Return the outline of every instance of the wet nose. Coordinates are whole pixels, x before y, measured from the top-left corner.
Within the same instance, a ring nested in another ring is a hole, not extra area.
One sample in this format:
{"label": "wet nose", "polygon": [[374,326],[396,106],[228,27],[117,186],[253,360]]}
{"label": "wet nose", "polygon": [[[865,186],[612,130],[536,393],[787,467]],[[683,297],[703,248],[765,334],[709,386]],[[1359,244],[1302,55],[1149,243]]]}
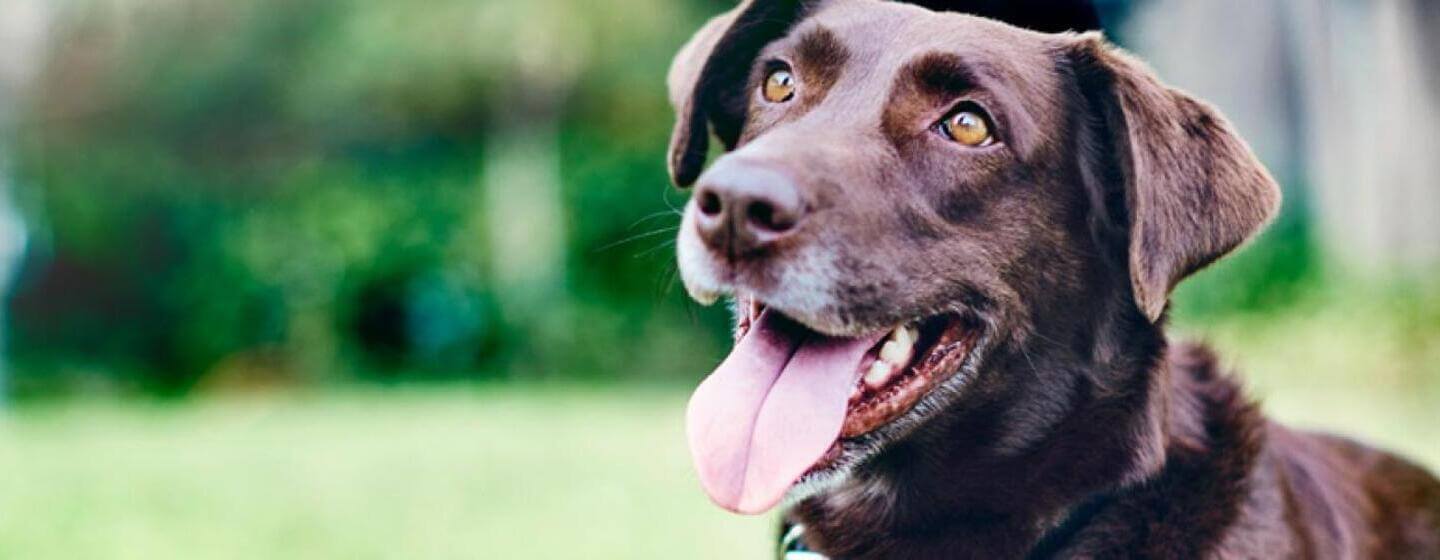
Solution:
{"label": "wet nose", "polygon": [[768,248],[794,231],[803,217],[804,209],[798,189],[792,180],[783,173],[762,165],[721,160],[701,177],[694,195],[697,207],[697,225],[701,238],[713,250],[730,258],[743,258]]}

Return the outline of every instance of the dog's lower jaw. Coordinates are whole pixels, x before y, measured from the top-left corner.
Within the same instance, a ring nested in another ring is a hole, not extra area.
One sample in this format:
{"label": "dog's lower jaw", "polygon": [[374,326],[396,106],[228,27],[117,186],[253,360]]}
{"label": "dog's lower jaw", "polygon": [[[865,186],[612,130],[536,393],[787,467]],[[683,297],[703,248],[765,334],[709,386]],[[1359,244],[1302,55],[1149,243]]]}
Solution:
{"label": "dog's lower jaw", "polygon": [[[834,558],[927,558],[927,552],[975,553],[975,557],[1023,557],[1089,497],[1132,489],[1160,476],[1166,464],[1165,442],[1205,440],[1204,434],[1166,434],[1166,425],[1198,426],[1195,418],[1169,419],[1167,415],[1201,413],[1168,403],[1170,376],[1162,366],[1152,375],[1141,371],[1129,377],[1139,385],[1120,391],[1127,395],[1074,411],[1057,429],[1057,433],[1097,442],[1092,446],[1056,446],[1044,437],[1035,447],[1002,456],[965,456],[976,451],[963,445],[946,448],[939,442],[975,440],[976,435],[967,430],[983,429],[984,420],[970,417],[939,417],[913,438],[901,440],[860,468],[841,473],[825,484],[796,491],[809,494],[795,502],[789,518],[807,526],[807,545]],[[1106,409],[1127,411],[1120,416],[1095,413]],[[936,526],[941,519],[949,526]]]}

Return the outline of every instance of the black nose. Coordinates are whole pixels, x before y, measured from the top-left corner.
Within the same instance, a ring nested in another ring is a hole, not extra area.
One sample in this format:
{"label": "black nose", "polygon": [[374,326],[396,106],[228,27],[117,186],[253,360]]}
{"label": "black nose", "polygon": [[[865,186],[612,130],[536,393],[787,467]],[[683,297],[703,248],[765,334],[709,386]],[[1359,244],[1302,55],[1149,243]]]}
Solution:
{"label": "black nose", "polygon": [[701,238],[711,249],[732,259],[747,257],[771,246],[795,230],[803,216],[804,210],[798,189],[790,178],[778,171],[760,165],[721,160],[700,179],[694,195],[697,207],[697,225]]}

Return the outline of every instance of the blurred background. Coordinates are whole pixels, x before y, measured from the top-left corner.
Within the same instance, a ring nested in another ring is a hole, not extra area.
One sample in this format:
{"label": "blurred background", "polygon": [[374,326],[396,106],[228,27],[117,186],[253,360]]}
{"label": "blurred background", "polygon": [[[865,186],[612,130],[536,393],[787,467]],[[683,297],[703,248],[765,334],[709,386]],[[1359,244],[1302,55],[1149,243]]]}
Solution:
{"label": "blurred background", "polygon": [[[710,506],[691,475],[681,423],[687,391],[721,358],[728,344],[728,313],[688,303],[675,276],[672,238],[687,194],[670,188],[662,159],[673,119],[662,88],[670,56],[706,18],[734,5],[729,0],[231,0],[0,0],[0,472],[0,552],[13,558],[730,558],[767,553],[773,520],[732,517]],[[1152,63],[1163,78],[1219,105],[1260,153],[1287,191],[1285,213],[1258,242],[1183,286],[1172,313],[1178,332],[1215,343],[1275,417],[1365,437],[1440,469],[1440,48],[1424,34],[1440,26],[1440,4],[1428,1],[1102,0],[1108,34]]]}

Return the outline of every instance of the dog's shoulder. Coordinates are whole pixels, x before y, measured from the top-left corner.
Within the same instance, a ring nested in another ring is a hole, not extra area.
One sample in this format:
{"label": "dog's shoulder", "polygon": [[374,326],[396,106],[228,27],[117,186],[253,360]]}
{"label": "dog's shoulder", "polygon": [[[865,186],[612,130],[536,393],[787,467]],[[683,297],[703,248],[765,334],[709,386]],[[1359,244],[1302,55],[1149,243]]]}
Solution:
{"label": "dog's shoulder", "polygon": [[[1170,442],[1167,448],[1167,467],[1156,483],[1171,493],[1182,487],[1208,488],[1210,511],[1185,521],[1199,529],[1191,537],[1202,535],[1205,527],[1219,527],[1227,517],[1229,527],[1218,534],[1211,554],[1217,557],[1250,557],[1256,553],[1311,557],[1440,558],[1440,483],[1427,470],[1394,455],[1339,436],[1291,429],[1264,417],[1259,407],[1209,347],[1195,343],[1182,343],[1171,348],[1165,361],[1171,378]],[[1190,491],[1172,495],[1184,504]],[[1165,551],[1176,550],[1160,539]]]}
{"label": "dog's shoulder", "polygon": [[1275,425],[1270,431],[1267,455],[1273,458],[1274,468],[1283,475],[1286,495],[1295,504],[1296,516],[1302,518],[1317,539],[1342,542],[1365,557],[1384,558],[1440,558],[1440,481],[1423,468],[1397,455],[1333,434],[1294,430]]}

